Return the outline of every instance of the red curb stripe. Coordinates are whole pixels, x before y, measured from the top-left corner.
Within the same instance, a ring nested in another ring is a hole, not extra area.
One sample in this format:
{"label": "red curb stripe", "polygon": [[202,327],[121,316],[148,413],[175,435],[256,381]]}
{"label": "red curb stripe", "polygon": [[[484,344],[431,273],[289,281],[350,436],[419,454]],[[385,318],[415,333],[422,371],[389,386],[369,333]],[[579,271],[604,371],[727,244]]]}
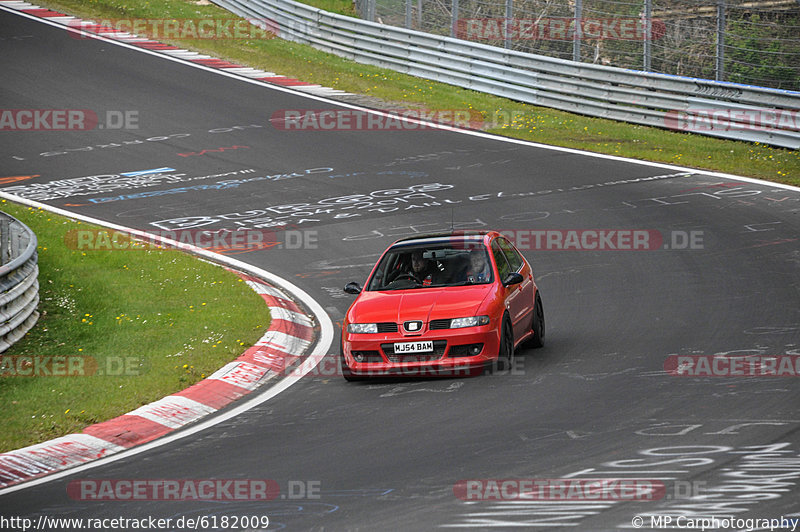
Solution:
{"label": "red curb stripe", "polygon": [[178,392],[172,395],[185,397],[212,408],[220,409],[228,405],[234,401],[250,393],[250,390],[222,381],[215,379],[205,379],[182,391]]}
{"label": "red curb stripe", "polygon": [[158,50],[162,50],[179,49],[179,48],[161,43],[157,42],[135,42],[136,45],[149,49]]}
{"label": "red curb stripe", "polygon": [[84,434],[72,434],[18,450],[0,454],[0,487],[6,487],[23,481],[41,477],[47,474],[69,467],[104,457],[113,452],[110,446],[106,446],[107,442]]}
{"label": "red curb stripe", "polygon": [[43,17],[63,17],[67,15],[47,9],[43,8],[33,8],[31,9],[25,9],[20,11],[36,16]]}
{"label": "red curb stripe", "polygon": [[270,331],[280,332],[308,341],[312,341],[314,334],[314,329],[311,327],[287,320],[279,319],[272,319],[270,326]]}
{"label": "red curb stripe", "polygon": [[272,285],[265,281],[261,279],[251,276],[244,274],[238,274],[244,281],[249,282],[264,288],[274,290],[280,293],[280,290],[275,289]]}
{"label": "red curb stripe", "polygon": [[300,357],[291,354],[279,349],[268,346],[260,346],[249,349],[240,359],[240,360],[269,369],[274,372],[278,373],[282,372],[285,368]]}
{"label": "red curb stripe", "polygon": [[83,24],[79,26],[70,26],[74,29],[82,31],[86,31],[94,33],[121,33],[121,31],[114,28],[109,27],[95,24]]}
{"label": "red curb stripe", "polygon": [[169,427],[137,415],[125,414],[114,419],[87,427],[82,432],[124,447],[132,447],[155,439],[173,430]]}
{"label": "red curb stripe", "polygon": [[150,49],[150,48],[159,46],[163,43],[160,43],[156,41],[130,41],[129,44],[139,47],[146,48]]}
{"label": "red curb stripe", "polygon": [[[185,426],[199,420],[178,416],[191,407],[175,410],[175,418],[169,426],[136,414],[127,413],[110,420],[86,427],[80,434],[72,434],[36,445],[38,450],[25,454],[23,449],[0,454],[0,489],[62,470],[68,466],[89,461],[113,454],[121,448],[129,448],[152,441],[177,429],[176,425]],[[250,348],[237,358],[236,364],[229,364],[227,369],[212,378],[207,378],[171,396],[188,399],[213,410],[219,410],[255,390],[270,374],[284,376],[286,368],[303,357],[268,345],[258,345]],[[90,34],[111,34],[109,38],[130,45],[155,51],[185,50],[178,47],[152,40],[138,41],[115,35],[128,32],[87,21],[45,8],[33,7],[17,10],[38,17],[72,17],[72,22],[62,24],[65,28]],[[315,328],[283,319],[272,319],[270,330],[313,343]],[[282,308],[305,316],[305,312],[292,300],[267,294],[260,294],[268,306]],[[184,60],[218,69],[244,68],[240,65],[216,58],[193,59],[189,58]],[[271,76],[255,79],[283,86],[308,86],[313,84],[282,76]],[[252,283],[255,291],[264,290],[281,292],[261,279],[227,268],[244,280]],[[60,440],[83,436],[100,439],[90,457],[83,448],[94,449],[78,442]],[[154,415],[170,415],[170,404],[155,407]]]}
{"label": "red curb stripe", "polygon": [[266,286],[267,286],[267,283],[266,283],[262,280],[246,274],[242,274],[237,272],[233,270],[229,270],[237,274],[242,279],[247,282],[252,282],[258,284],[262,284]]}
{"label": "red curb stripe", "polygon": [[292,78],[288,78],[280,76],[275,77],[270,77],[256,78],[263,81],[267,81],[274,84],[285,86],[299,86],[312,85],[309,83],[305,82]]}
{"label": "red curb stripe", "polygon": [[[294,364],[300,357],[284,354],[286,353],[276,354],[271,354],[265,351],[257,353],[254,357],[254,363],[271,363],[270,370],[280,376],[285,376],[288,368]],[[275,353],[280,353],[279,351],[275,350]]]}
{"label": "red curb stripe", "polygon": [[[285,377],[287,369],[302,357],[268,345],[252,346],[236,359],[236,363],[217,376],[203,380],[188,388],[172,395],[188,399],[217,411],[255,390],[269,374]],[[28,454],[16,455],[12,452],[0,455],[0,485],[5,487],[50,474],[76,462],[84,463],[113,453],[112,448],[103,448],[93,456],[87,456],[85,451],[67,452],[63,447],[70,444],[59,443],[49,446],[44,441],[44,447]],[[87,427],[81,433],[123,448],[129,448],[149,442],[174,431],[178,427],[168,426],[139,415],[128,413],[107,421]],[[314,328],[283,319],[273,319],[269,330],[312,341],[314,336]],[[266,295],[264,302],[302,312],[293,301]],[[257,286],[268,289],[273,288],[263,281],[239,273],[242,279],[251,281]],[[190,424],[193,420],[182,423],[179,415],[174,421],[182,426]],[[155,409],[170,409],[170,405],[161,405]]]}
{"label": "red curb stripe", "polygon": [[22,464],[23,459],[13,455],[0,455],[0,487],[5,487],[27,480],[38,478],[52,472],[52,470],[41,465]]}
{"label": "red curb stripe", "polygon": [[237,64],[231,63],[227,61],[222,60],[213,58],[205,58],[201,59],[190,59],[190,61],[208,66],[219,68],[242,68],[242,66]]}
{"label": "red curb stripe", "polygon": [[304,314],[301,308],[292,301],[286,299],[273,296],[269,294],[261,294],[267,305],[273,307],[278,307],[295,312],[300,314]]}
{"label": "red curb stripe", "polygon": [[245,388],[249,393],[256,388],[259,382],[267,375],[268,371],[266,368],[245,362],[240,362],[237,366],[230,369],[220,376],[213,378],[224,382]]}

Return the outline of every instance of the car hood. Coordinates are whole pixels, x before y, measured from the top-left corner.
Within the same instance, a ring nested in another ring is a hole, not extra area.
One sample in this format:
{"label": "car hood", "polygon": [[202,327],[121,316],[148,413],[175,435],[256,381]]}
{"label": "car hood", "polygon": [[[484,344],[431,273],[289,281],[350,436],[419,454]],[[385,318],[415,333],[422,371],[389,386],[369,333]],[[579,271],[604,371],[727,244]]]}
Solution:
{"label": "car hood", "polygon": [[348,322],[355,323],[390,322],[401,323],[407,320],[420,320],[427,321],[446,318],[476,316],[482,303],[494,288],[493,284],[468,286],[433,288],[423,288],[408,290],[362,292],[348,314]]}

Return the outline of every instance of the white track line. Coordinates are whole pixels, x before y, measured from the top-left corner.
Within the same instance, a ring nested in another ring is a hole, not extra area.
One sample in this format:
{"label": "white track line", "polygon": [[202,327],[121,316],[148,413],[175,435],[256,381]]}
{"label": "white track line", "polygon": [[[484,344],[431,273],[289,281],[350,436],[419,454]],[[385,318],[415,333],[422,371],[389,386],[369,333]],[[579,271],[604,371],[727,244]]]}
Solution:
{"label": "white track line", "polygon": [[0,191],[0,198],[38,208],[70,218],[147,238],[155,238],[163,241],[165,245],[189,251],[213,261],[244,272],[254,277],[261,278],[285,290],[305,305],[315,317],[320,327],[319,339],[315,348],[293,372],[274,385],[261,392],[256,392],[254,396],[241,399],[241,403],[226,410],[222,413],[188,427],[166,435],[153,441],[120,452],[116,454],[0,490],[0,496],[45,483],[129,457],[192,435],[233,418],[273,398],[297,382],[317,366],[326,355],[333,341],[334,335],[333,325],[326,311],[307,293],[289,281],[263,269],[229,257],[212,253],[206,250],[133,229],[22,198]]}
{"label": "white track line", "polygon": [[[0,495],[40,484],[137,454],[172,442],[223,422],[268,400],[285,390],[314,368],[324,357],[333,339],[333,325],[323,308],[307,293],[288,281],[271,273],[238,260],[218,255],[199,249],[193,249],[197,254],[265,279],[284,288],[304,303],[319,320],[321,329],[320,341],[312,353],[293,373],[271,388],[220,415],[154,441],[93,462],[1,490]],[[800,187],[729,174],[590,152],[511,138],[403,117],[398,117],[403,121],[491,140],[584,156],[623,162],[651,167],[735,180],[776,188],[800,192]],[[255,84],[277,91],[298,95],[340,107],[347,108],[386,117],[399,118],[388,113],[334,100],[300,90],[261,82],[236,73],[183,60],[173,54],[155,51],[127,44],[118,40],[97,36],[98,40],[218,74],[243,82]],[[0,192],[0,197],[34,206],[61,215],[118,230],[153,238],[147,233],[81,215]],[[80,34],[79,30],[48,19],[44,19],[19,11],[19,9],[34,8],[32,4],[21,2],[0,2],[0,9],[44,24]],[[175,241],[171,246],[186,249],[192,247]],[[197,54],[193,58],[208,57]]]}
{"label": "white track line", "polygon": [[[725,179],[729,179],[800,192],[800,187],[730,174],[659,163],[585,151],[570,148],[541,144],[535,142],[505,137],[479,131],[461,129],[456,127],[405,117],[398,117],[408,123],[423,124],[431,128],[446,130],[496,141],[528,146],[578,155],[604,159],[676,171],[682,171]],[[163,53],[134,46],[119,41],[99,36],[96,39],[159,57],[235,79],[243,82],[255,84],[277,91],[294,94],[340,107],[357,110],[386,117],[398,118],[397,116],[386,112],[367,108],[334,100],[308,92],[304,92],[294,87],[291,88],[262,82],[219,69],[188,61],[184,61]],[[9,2],[0,2],[0,9],[46,24],[79,34],[79,30],[6,7]]]}

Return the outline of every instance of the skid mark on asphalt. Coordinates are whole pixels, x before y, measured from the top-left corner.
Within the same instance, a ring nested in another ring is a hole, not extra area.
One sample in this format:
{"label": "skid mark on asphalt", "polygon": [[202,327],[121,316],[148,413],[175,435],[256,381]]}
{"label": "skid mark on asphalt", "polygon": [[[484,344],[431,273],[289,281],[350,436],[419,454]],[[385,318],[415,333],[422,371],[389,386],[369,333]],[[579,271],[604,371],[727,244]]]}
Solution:
{"label": "skid mark on asphalt", "polygon": [[637,372],[637,368],[627,368],[618,372],[600,373],[593,374],[579,373],[555,373],[554,376],[562,376],[587,381],[595,381],[605,379],[611,377],[624,375]]}
{"label": "skid mark on asphalt", "polygon": [[[412,393],[424,392],[437,393],[450,393],[456,391],[462,387],[464,383],[462,382],[453,382],[444,389],[426,388],[413,388],[416,384],[394,386],[390,391],[380,395],[380,398],[397,396]],[[368,388],[374,388],[373,386]]]}
{"label": "skid mark on asphalt", "polygon": [[585,270],[596,268],[603,268],[611,266],[615,266],[611,263],[599,263],[597,264],[588,264],[580,266],[572,267],[565,269],[566,270],[552,271],[550,272],[537,274],[536,277],[537,281],[539,281],[550,276],[570,275],[583,272]]}

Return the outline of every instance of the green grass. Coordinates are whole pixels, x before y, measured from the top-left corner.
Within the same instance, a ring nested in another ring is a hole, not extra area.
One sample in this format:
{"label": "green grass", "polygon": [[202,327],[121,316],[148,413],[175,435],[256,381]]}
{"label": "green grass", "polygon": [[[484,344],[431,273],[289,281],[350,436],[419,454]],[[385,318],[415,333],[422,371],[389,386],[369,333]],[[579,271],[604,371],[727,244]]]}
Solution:
{"label": "green grass", "polygon": [[[358,17],[353,0],[306,0],[300,3],[302,3],[330,12],[354,17]],[[401,4],[398,4],[401,11],[405,9],[405,3]]]}
{"label": "green grass", "polygon": [[204,378],[239,355],[262,336],[269,324],[269,314],[262,298],[235,274],[176,250],[77,250],[67,244],[69,231],[93,226],[2,200],[0,209],[21,220],[36,233],[38,240],[41,317],[32,330],[1,356],[85,356],[84,368],[94,368],[93,361],[112,375],[0,377],[0,403],[3,407],[0,453],[84,429],[85,426],[112,418],[180,390]]}
{"label": "green grass", "polygon": [[[495,133],[532,141],[640,159],[737,174],[800,186],[800,152],[757,144],[724,140],[589,117],[529,105],[349,61],[307,46],[274,39],[169,40],[160,39],[176,45],[205,53],[234,62],[350,92],[374,96],[394,103],[399,107],[424,107],[431,110],[473,109],[490,118],[499,112],[520,113],[523,117],[510,126],[491,129]],[[207,18],[226,19],[232,17],[230,13],[214,5],[183,0],[43,0],[42,4],[57,10],[92,19],[146,18],[159,19]],[[339,0],[313,0],[314,5],[339,10]]]}

